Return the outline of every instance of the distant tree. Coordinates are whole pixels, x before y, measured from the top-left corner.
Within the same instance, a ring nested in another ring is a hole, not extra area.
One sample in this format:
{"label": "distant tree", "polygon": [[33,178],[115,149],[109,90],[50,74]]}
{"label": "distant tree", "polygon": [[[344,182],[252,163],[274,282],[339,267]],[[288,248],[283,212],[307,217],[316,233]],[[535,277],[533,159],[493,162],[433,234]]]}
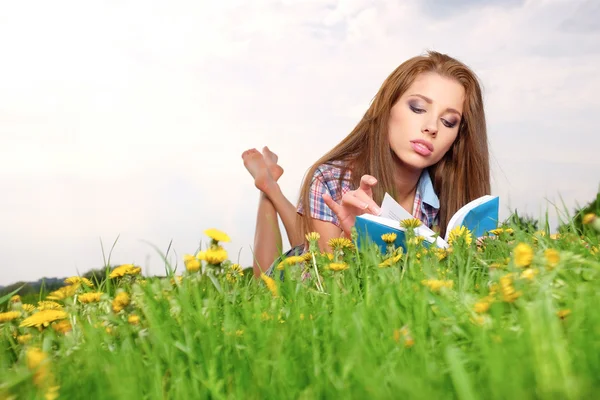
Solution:
{"label": "distant tree", "polygon": [[515,227],[526,232],[533,233],[537,231],[539,222],[538,220],[532,217],[525,215],[520,216],[516,208],[514,212],[509,216],[505,222],[505,225],[510,225]]}
{"label": "distant tree", "polygon": [[593,213],[600,216],[600,188],[595,198],[586,205],[578,209],[576,209],[573,218],[569,221],[560,225],[558,229],[559,232],[566,232],[573,231],[580,235],[584,235],[586,231],[582,221],[584,216],[590,213]]}

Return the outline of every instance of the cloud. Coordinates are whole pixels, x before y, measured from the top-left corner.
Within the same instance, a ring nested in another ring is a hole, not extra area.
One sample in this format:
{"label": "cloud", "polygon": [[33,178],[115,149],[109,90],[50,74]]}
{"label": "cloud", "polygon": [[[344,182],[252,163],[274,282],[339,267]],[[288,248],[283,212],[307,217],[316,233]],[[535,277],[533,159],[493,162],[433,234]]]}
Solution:
{"label": "cloud", "polygon": [[140,263],[147,273],[162,273],[162,260],[142,239],[165,249],[173,240],[172,262],[197,249],[205,228],[214,227],[227,231],[234,240],[226,248],[245,265],[250,265],[258,193],[239,156],[246,148],[268,145],[279,154],[285,172],[280,182],[283,192],[295,203],[303,174],[312,163],[347,135],[362,116],[385,77],[403,61],[430,48],[450,54],[470,65],[483,82],[492,159],[494,193],[501,195],[503,216],[511,207],[536,213],[561,196],[569,207],[588,201],[597,193],[600,141],[592,132],[600,83],[597,72],[600,61],[598,33],[588,22],[597,10],[593,2],[542,1],[480,2],[454,1],[436,5],[381,1],[271,0],[263,1],[150,3],[146,2],[40,2],[34,7],[13,2],[5,7],[0,25],[0,50],[7,61],[0,64],[0,176],[2,220],[9,222],[0,228],[0,240],[10,245],[3,255],[1,284],[44,276],[64,276],[101,265],[100,238],[107,245],[120,235],[112,261]]}

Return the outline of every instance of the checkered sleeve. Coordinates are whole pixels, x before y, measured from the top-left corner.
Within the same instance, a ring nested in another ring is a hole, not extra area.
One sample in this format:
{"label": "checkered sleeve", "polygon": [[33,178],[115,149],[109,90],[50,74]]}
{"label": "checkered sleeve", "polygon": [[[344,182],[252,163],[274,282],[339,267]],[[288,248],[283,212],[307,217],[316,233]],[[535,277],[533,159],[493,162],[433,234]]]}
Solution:
{"label": "checkered sleeve", "polygon": [[[332,223],[339,227],[339,222],[336,215],[333,212],[326,204],[322,198],[323,194],[327,194],[331,196],[333,200],[339,203],[345,191],[344,188],[340,187],[339,180],[340,174],[338,168],[324,167],[326,168],[318,167],[313,176],[309,194],[310,216],[315,219]],[[301,201],[298,208],[298,213],[303,214]]]}

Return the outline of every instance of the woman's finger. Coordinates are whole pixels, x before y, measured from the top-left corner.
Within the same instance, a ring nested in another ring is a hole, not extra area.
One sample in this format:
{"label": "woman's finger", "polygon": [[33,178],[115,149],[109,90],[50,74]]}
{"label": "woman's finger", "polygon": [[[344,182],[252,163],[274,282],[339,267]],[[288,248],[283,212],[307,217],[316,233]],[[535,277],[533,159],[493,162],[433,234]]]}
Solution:
{"label": "woman's finger", "polygon": [[351,207],[357,210],[353,211],[358,215],[368,211],[369,203],[364,201],[360,198],[354,195],[356,191],[349,191],[342,197],[341,204],[342,207]]}
{"label": "woman's finger", "polygon": [[342,211],[342,206],[341,206],[336,202],[332,199],[332,197],[327,194],[322,194],[322,198],[327,206],[337,215]]}
{"label": "woman's finger", "polygon": [[360,189],[355,191],[354,192],[354,197],[358,198],[359,200],[368,205],[368,211],[374,215],[378,215],[377,216],[381,214],[381,209],[368,193],[366,193],[362,190]]}
{"label": "woman's finger", "polygon": [[374,177],[370,175],[363,175],[361,178],[360,184],[359,186],[359,190],[363,190],[366,194],[372,197],[372,187],[377,184],[377,179]]}

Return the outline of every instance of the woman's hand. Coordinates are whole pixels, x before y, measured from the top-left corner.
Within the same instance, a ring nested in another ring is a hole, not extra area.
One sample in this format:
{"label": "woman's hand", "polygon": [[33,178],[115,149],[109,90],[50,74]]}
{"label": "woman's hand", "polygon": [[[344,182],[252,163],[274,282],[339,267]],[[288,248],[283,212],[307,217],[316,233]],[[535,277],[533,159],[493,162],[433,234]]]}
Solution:
{"label": "woman's hand", "polygon": [[334,212],[346,237],[350,237],[351,230],[355,223],[356,216],[368,213],[375,215],[381,215],[381,210],[373,199],[372,187],[377,183],[376,179],[368,174],[361,177],[360,185],[357,190],[349,191],[343,196],[340,204],[336,203],[329,195],[324,194],[323,199],[328,207]]}

